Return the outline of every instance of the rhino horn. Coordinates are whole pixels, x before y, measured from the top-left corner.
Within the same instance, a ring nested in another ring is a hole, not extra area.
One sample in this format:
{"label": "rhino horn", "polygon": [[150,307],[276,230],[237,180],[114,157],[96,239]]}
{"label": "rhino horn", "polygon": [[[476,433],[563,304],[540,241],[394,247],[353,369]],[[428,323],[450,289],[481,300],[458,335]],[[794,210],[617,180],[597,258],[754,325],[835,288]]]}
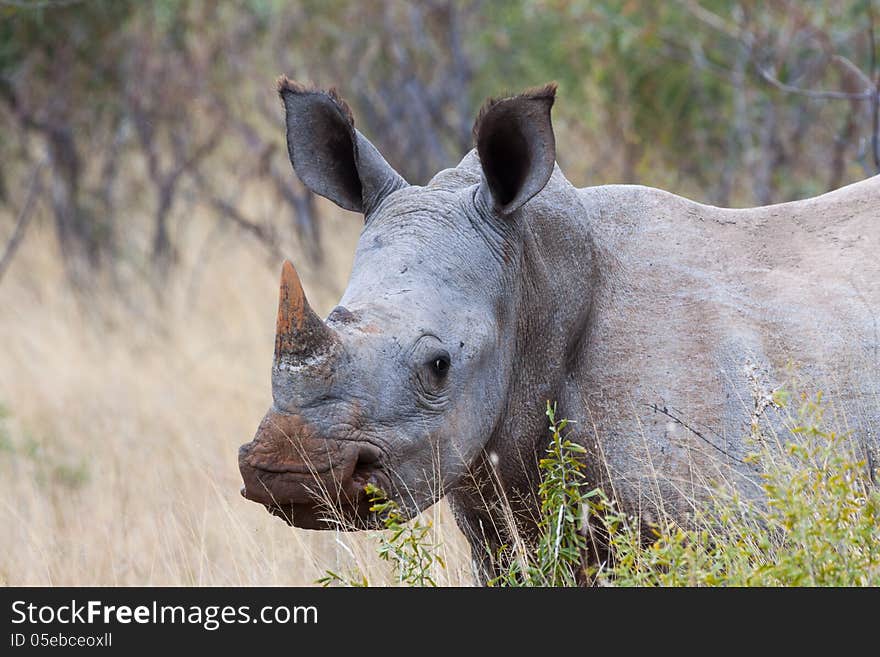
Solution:
{"label": "rhino horn", "polygon": [[290,260],[285,260],[282,267],[275,341],[275,363],[302,361],[325,351],[334,341],[334,333],[309,306],[298,275]]}

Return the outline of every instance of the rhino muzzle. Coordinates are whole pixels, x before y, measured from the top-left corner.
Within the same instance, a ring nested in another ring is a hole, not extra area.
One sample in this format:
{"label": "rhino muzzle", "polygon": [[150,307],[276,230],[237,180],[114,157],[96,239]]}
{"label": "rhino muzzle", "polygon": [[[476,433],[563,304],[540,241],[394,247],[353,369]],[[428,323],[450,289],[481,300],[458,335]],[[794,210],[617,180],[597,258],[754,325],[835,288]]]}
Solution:
{"label": "rhino muzzle", "polygon": [[382,453],[379,448],[364,440],[343,440],[318,436],[300,416],[269,411],[258,428],[254,440],[239,448],[239,467],[244,484],[241,493],[246,499],[262,504],[271,512],[295,526],[311,529],[364,529],[369,523],[369,500],[364,488],[370,482],[382,487],[385,477],[380,466]]}

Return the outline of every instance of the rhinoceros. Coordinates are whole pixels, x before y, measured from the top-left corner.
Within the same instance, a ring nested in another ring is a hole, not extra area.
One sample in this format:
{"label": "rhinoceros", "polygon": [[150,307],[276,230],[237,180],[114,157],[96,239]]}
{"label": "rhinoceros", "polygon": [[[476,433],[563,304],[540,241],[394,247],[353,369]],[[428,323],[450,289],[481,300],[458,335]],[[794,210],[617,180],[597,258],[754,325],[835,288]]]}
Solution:
{"label": "rhinoceros", "polygon": [[585,463],[590,483],[605,488],[624,511],[650,519],[662,513],[684,518],[703,494],[722,481],[748,493],[759,479],[758,468],[745,457],[754,422],[774,419],[773,392],[793,375],[823,391],[872,470],[878,463],[880,415],[880,176],[804,201],[738,210],[707,206],[661,190],[632,184],[575,188],[557,166],[551,112],[557,88],[552,84],[484,104],[473,127],[475,147],[456,167],[439,172],[426,186],[409,185],[356,128],[350,107],[336,94],[282,78],[277,86],[285,109],[288,152],[296,174],[312,191],[365,216],[348,288],[324,321],[310,308],[293,265],[283,263],[272,379],[272,402],[253,439],[238,451],[245,496],[297,527],[363,529],[375,524],[364,485],[374,482],[412,516],[446,496],[483,578],[493,576],[494,557],[516,532],[527,539],[537,534],[539,462],[549,440],[545,403],[557,402],[557,416],[574,420],[569,436],[586,449]]}

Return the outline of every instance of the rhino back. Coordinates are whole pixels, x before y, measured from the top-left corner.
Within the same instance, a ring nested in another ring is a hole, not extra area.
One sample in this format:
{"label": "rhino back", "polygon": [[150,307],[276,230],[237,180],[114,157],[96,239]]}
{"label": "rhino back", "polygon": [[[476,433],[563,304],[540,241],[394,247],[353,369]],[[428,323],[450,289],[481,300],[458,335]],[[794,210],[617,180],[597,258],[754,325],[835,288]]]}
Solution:
{"label": "rhino back", "polygon": [[605,186],[579,190],[594,244],[596,265],[591,323],[569,399],[592,419],[589,441],[598,449],[599,465],[619,496],[634,503],[661,500],[683,504],[724,480],[736,483],[742,491],[756,491],[757,467],[743,462],[753,420],[769,431],[782,429],[783,413],[768,404],[772,391],[795,380],[803,391],[825,393],[834,427],[852,432],[867,459],[876,461],[880,409],[880,176],[812,199],[760,208],[733,210],[702,205],[660,190],[637,186]]}

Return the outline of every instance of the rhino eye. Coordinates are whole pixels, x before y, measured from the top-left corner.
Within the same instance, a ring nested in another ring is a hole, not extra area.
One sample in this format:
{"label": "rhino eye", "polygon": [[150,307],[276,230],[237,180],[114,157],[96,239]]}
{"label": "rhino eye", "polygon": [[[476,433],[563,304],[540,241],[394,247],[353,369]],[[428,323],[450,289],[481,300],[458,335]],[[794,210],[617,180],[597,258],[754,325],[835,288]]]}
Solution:
{"label": "rhino eye", "polygon": [[450,367],[451,363],[449,353],[443,352],[433,356],[430,362],[430,367],[434,375],[440,378],[445,377]]}

